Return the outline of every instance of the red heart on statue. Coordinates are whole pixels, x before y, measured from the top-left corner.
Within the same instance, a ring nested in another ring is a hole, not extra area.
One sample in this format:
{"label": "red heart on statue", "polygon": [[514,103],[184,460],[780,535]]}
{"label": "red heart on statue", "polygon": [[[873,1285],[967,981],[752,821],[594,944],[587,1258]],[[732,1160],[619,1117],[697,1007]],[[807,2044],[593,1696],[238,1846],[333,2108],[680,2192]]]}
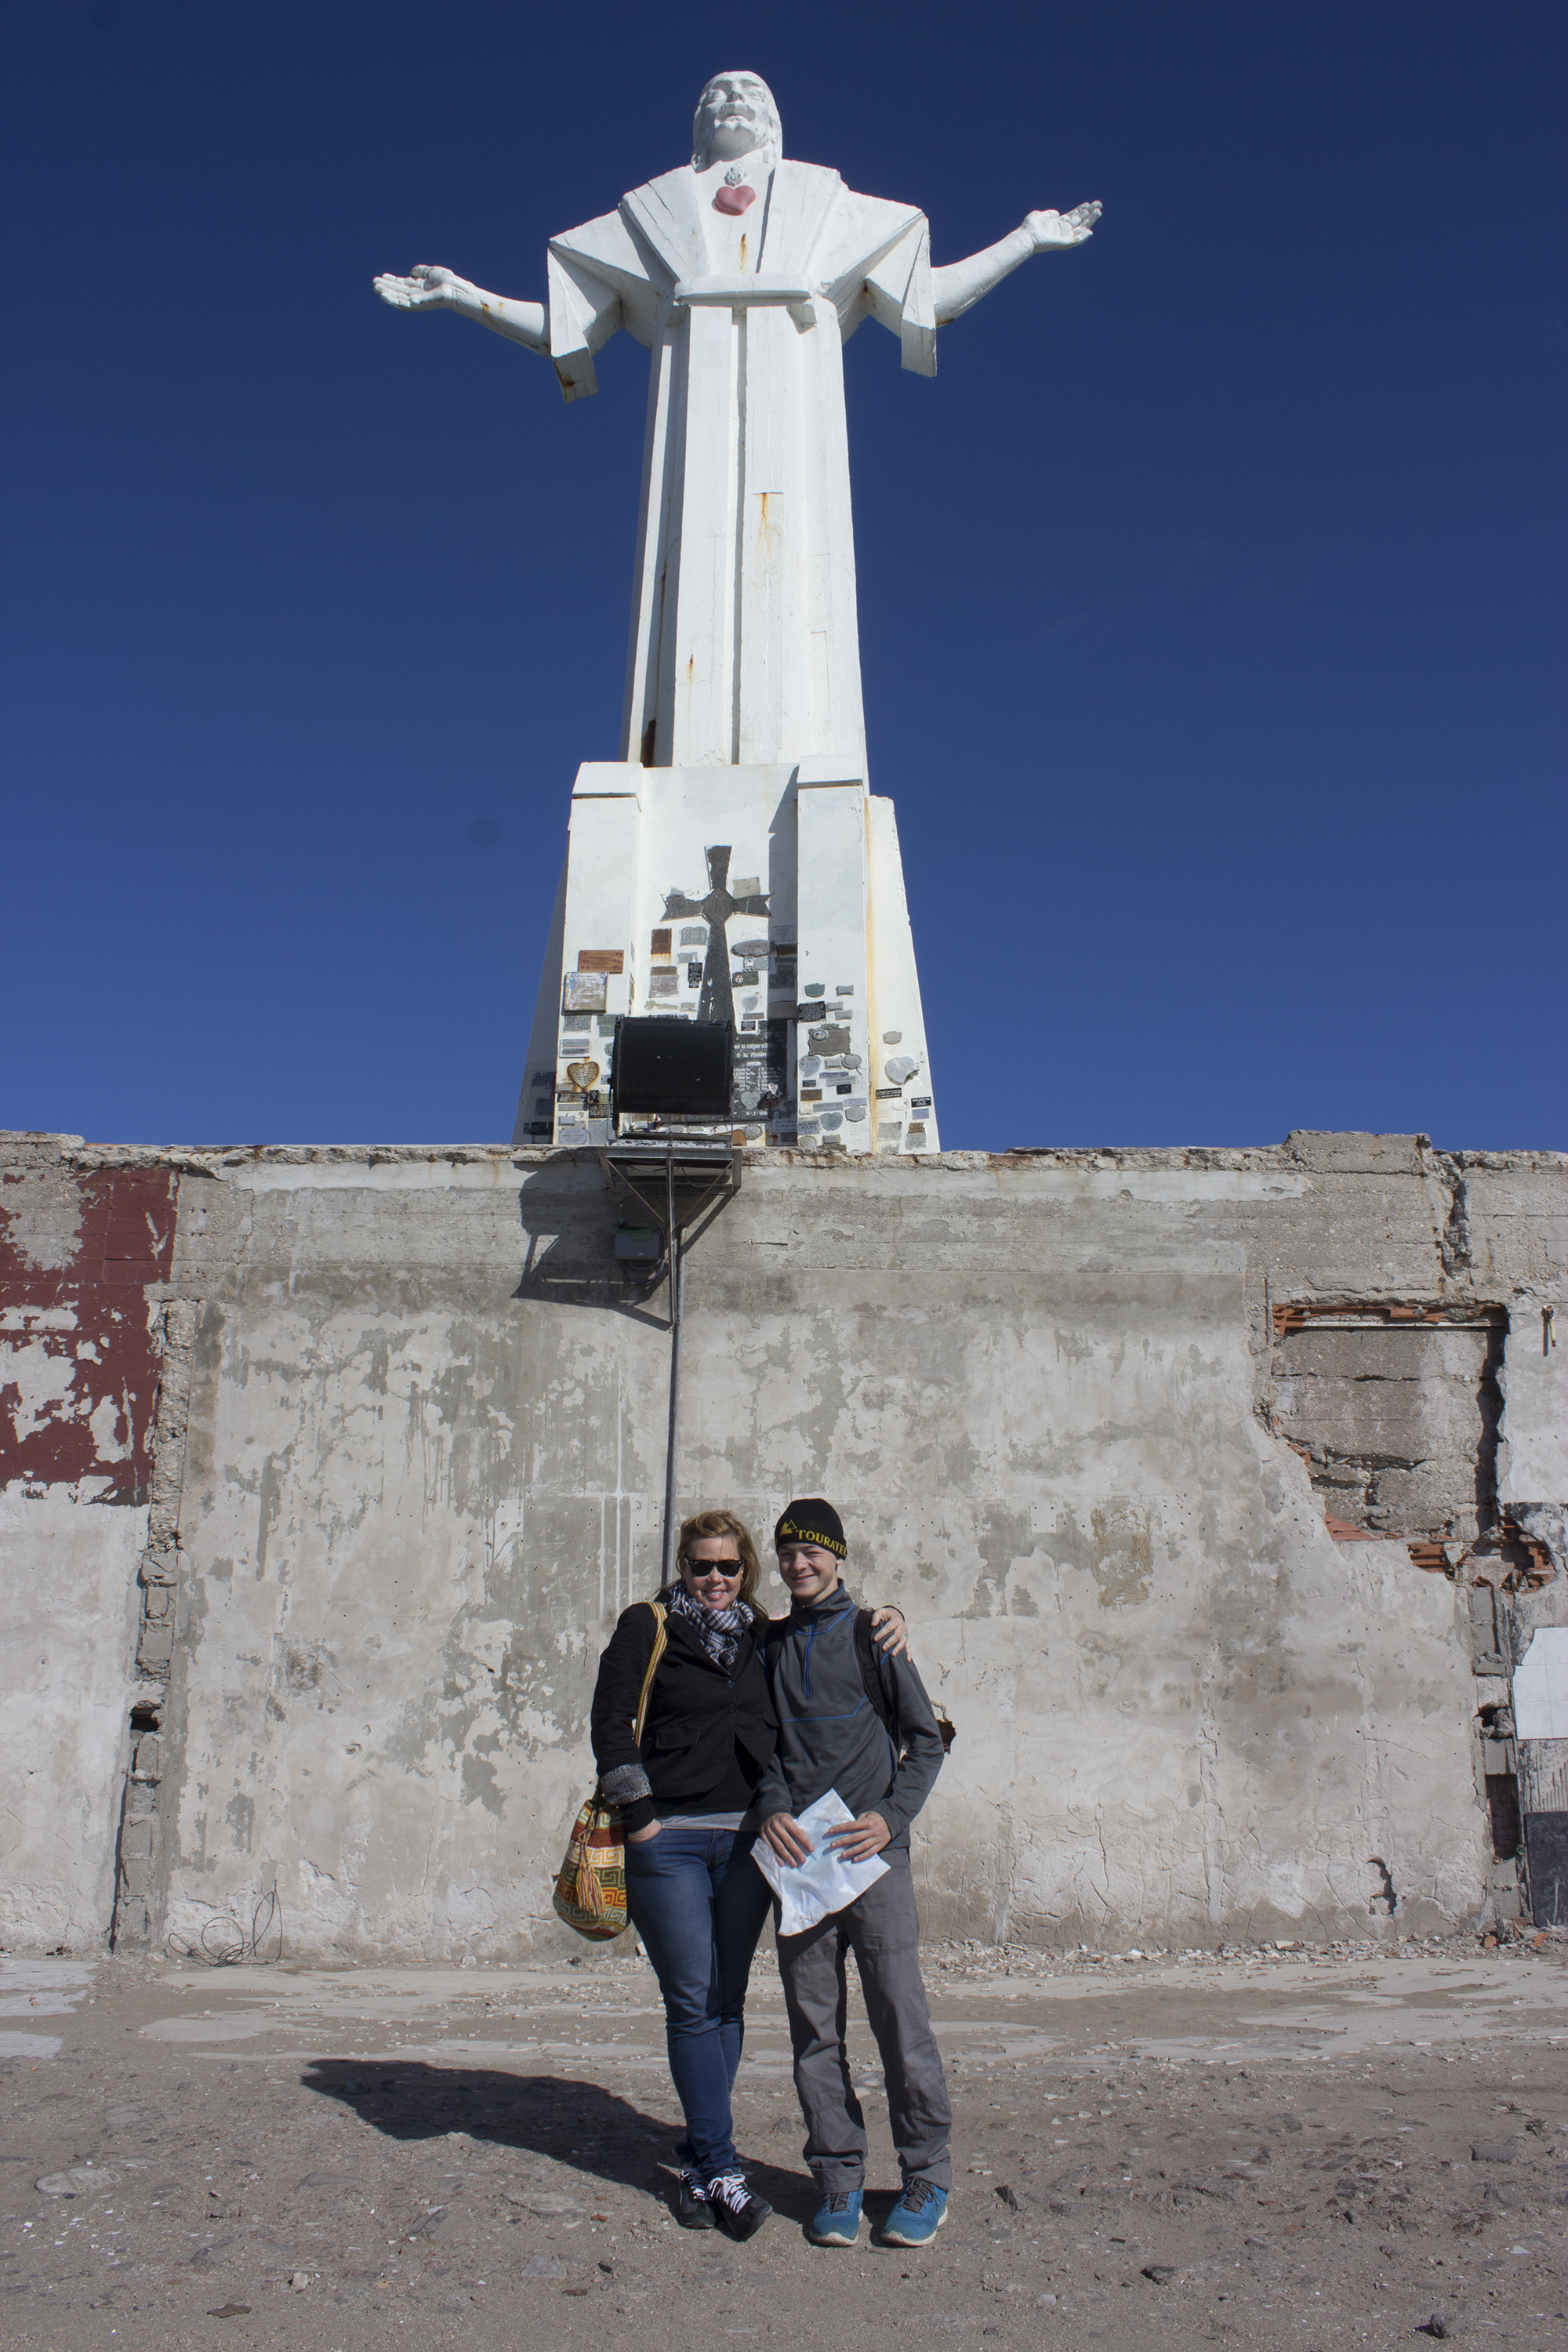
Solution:
{"label": "red heart on statue", "polygon": [[714,208],[727,215],[737,215],[744,213],[755,200],[755,190],[747,185],[721,185],[713,200]]}

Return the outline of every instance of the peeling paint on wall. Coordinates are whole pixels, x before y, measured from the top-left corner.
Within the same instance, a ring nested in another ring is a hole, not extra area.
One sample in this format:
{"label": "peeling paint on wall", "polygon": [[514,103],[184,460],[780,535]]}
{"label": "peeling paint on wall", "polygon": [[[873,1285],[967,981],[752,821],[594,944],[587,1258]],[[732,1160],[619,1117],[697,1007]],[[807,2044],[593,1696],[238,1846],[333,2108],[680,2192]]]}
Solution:
{"label": "peeling paint on wall", "polygon": [[0,1171],[0,1476],[43,1485],[92,1481],[95,1499],[126,1505],[146,1500],[158,1375],[158,1353],[146,1286],[167,1281],[174,1246],[177,1175],[159,1168],[85,1171],[43,1166]]}

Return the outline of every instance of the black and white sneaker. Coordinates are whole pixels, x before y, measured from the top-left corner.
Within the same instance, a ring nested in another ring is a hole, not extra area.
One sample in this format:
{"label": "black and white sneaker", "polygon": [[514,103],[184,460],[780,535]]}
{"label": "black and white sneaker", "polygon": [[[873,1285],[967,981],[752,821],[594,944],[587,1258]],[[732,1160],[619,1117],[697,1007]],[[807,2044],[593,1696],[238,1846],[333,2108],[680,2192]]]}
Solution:
{"label": "black and white sneaker", "polygon": [[707,2193],[714,2221],[719,2228],[735,2241],[742,2243],[756,2234],[773,2209],[749,2190],[744,2175],[738,2170],[713,2177],[707,2184]]}
{"label": "black and white sneaker", "polygon": [[689,2229],[712,2229],[715,2225],[715,2216],[707,2188],[697,2172],[689,2167],[683,2167],[678,2179],[676,2198],[676,2216],[680,2226]]}

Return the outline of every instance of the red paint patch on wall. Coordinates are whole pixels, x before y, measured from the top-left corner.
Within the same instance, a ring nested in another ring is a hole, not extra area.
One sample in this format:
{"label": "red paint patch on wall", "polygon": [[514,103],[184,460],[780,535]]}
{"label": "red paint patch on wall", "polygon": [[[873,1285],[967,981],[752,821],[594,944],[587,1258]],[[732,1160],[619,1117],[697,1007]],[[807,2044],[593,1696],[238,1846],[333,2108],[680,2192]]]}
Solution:
{"label": "red paint patch on wall", "polygon": [[[0,1477],[47,1484],[92,1481],[102,1502],[137,1504],[147,1499],[160,1367],[147,1285],[170,1278],[178,1177],[166,1170],[74,1171],[57,1168],[9,1172],[0,1187]],[[47,1194],[47,1213],[39,1219],[38,1195]]]}

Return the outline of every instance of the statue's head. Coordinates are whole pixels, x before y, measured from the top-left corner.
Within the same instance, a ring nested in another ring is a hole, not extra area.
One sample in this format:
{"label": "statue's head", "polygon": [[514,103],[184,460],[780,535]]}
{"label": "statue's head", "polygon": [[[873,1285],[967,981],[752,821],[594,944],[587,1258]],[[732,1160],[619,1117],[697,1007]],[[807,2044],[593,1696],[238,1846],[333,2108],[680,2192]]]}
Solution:
{"label": "statue's head", "polygon": [[700,171],[717,160],[733,160],[761,149],[771,167],[782,156],[782,124],[771,92],[761,78],[746,70],[721,72],[710,79],[700,97],[693,125],[693,165]]}

